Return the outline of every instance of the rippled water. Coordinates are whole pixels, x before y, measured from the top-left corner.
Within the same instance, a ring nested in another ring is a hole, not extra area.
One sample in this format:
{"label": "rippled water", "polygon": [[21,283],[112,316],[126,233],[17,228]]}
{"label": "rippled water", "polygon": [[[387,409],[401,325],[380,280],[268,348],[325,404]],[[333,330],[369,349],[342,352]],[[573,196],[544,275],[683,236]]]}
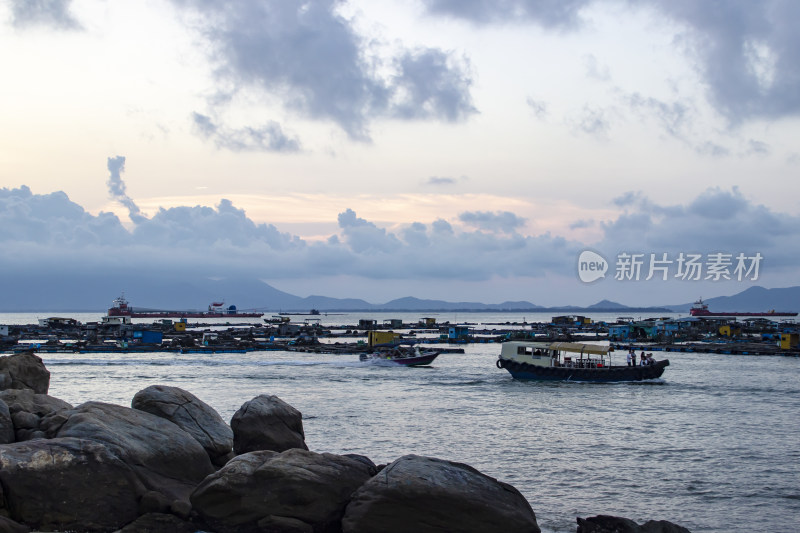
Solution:
{"label": "rippled water", "polygon": [[625,516],[635,520],[666,519],[697,531],[795,531],[800,513],[800,459],[797,417],[800,400],[799,359],[791,358],[669,353],[671,364],[659,382],[600,384],[518,382],[494,365],[500,345],[467,345],[465,354],[441,354],[431,368],[394,368],[359,362],[358,357],[278,352],[206,355],[152,354],[41,354],[52,374],[50,394],[75,404],[91,399],[127,405],[135,393],[151,383],[185,387],[229,419],[242,403],[259,394],[275,394],[303,412],[307,444],[314,452],[361,453],[382,464],[411,453],[464,462],[519,489],[528,498],[544,531],[575,531],[575,517],[604,513]]}

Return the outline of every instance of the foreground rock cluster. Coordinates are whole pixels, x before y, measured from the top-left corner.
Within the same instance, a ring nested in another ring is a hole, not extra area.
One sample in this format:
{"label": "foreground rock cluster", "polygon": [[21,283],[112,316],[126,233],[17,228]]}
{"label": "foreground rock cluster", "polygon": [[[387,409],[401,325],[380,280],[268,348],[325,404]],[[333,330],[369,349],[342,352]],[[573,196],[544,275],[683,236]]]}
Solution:
{"label": "foreground rock cluster", "polygon": [[[41,360],[31,353],[0,357],[0,532],[48,531],[111,532],[273,532],[277,533],[378,532],[540,532],[532,507],[516,489],[465,464],[409,454],[387,465],[376,466],[368,457],[313,452],[306,446],[301,413],[275,396],[261,395],[243,404],[228,424],[209,406],[185,390],[156,384],[136,393],[129,407],[90,401],[76,407],[48,395],[49,375]],[[596,517],[578,520],[578,531],[590,533],[619,532],[676,533],[688,531],[668,522],[649,522],[642,526],[625,519]]]}

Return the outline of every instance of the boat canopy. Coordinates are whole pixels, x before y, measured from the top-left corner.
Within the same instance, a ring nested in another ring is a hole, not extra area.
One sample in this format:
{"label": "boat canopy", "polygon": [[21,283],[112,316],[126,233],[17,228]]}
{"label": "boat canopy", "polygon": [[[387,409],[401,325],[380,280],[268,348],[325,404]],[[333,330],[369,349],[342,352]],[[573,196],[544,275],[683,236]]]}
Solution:
{"label": "boat canopy", "polygon": [[604,355],[608,354],[609,350],[609,347],[589,344],[562,342],[557,342],[550,345],[550,350],[555,350],[579,353],[587,354]]}

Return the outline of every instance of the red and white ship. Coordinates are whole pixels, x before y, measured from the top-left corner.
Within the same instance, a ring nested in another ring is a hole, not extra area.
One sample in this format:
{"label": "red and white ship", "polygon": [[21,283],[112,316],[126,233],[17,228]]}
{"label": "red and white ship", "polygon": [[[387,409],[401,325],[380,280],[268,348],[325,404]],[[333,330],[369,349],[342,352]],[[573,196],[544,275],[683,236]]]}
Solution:
{"label": "red and white ship", "polygon": [[177,310],[137,309],[130,306],[123,293],[123,295],[113,300],[113,306],[108,309],[108,316],[124,316],[134,318],[237,318],[260,317],[264,314],[260,312],[239,312],[234,304],[224,308],[224,302],[214,302],[209,306],[207,311],[187,310]]}

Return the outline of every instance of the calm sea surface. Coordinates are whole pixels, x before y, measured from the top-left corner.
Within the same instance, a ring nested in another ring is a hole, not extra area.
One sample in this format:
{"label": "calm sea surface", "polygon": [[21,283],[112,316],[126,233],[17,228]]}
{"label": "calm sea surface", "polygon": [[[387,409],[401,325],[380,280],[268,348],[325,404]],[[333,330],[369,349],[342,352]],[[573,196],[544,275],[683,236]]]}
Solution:
{"label": "calm sea surface", "polygon": [[[657,359],[668,356],[671,362],[661,381],[646,383],[595,384],[519,382],[494,366],[500,344],[466,345],[464,354],[441,354],[431,368],[395,368],[360,362],[356,355],[301,354],[281,351],[210,355],[150,354],[40,354],[51,372],[50,394],[74,404],[92,400],[128,405],[136,392],[155,383],[185,388],[215,408],[227,421],[244,402],[260,394],[274,394],[302,411],[307,444],[312,451],[362,454],[381,464],[410,453],[464,462],[519,489],[530,502],[544,531],[575,532],[575,516],[614,514],[638,520],[666,519],[696,531],[797,531],[800,523],[800,423],[800,360],[794,358],[668,353],[654,353]],[[549,320],[549,314],[427,314],[455,322],[487,323]],[[422,314],[357,314],[320,316],[325,324],[353,324],[360,318],[417,320]],[[35,322],[35,315],[0,315],[0,324]],[[98,320],[99,315],[58,313],[82,320]]]}

